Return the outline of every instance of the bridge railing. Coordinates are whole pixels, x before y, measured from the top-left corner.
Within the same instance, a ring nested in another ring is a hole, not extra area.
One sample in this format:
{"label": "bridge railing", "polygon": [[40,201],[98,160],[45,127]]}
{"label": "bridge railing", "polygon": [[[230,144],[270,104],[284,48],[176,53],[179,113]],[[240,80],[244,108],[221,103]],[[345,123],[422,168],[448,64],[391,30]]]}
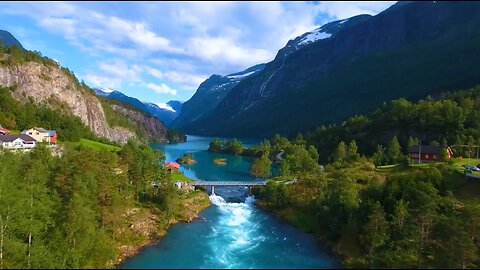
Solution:
{"label": "bridge railing", "polygon": [[266,181],[257,181],[253,182],[247,181],[194,181],[196,182],[191,182],[190,185],[195,186],[259,186],[266,185]]}

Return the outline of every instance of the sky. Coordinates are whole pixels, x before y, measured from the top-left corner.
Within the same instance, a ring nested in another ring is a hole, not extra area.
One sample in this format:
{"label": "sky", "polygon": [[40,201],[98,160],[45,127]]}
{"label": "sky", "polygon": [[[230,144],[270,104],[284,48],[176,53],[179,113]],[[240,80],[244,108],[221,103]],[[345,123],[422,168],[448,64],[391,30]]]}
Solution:
{"label": "sky", "polygon": [[74,72],[78,78],[92,87],[114,89],[141,100],[159,104],[172,100],[186,101],[194,94],[200,83],[213,74],[226,75],[241,71],[253,65],[272,61],[276,54],[289,40],[329,22],[361,14],[376,15],[396,2],[385,2],[245,2],[0,2],[0,29],[10,31],[26,49],[39,51],[44,55],[56,60]]}

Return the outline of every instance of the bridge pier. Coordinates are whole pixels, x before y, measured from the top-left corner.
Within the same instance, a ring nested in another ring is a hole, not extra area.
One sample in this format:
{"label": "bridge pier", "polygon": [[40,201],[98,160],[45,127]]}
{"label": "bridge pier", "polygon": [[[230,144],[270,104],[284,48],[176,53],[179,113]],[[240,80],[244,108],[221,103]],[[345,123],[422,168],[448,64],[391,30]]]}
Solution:
{"label": "bridge pier", "polygon": [[211,192],[213,196],[215,190],[215,186],[212,185],[211,188]]}
{"label": "bridge pier", "polygon": [[252,186],[248,186],[248,194],[251,195],[252,195]]}

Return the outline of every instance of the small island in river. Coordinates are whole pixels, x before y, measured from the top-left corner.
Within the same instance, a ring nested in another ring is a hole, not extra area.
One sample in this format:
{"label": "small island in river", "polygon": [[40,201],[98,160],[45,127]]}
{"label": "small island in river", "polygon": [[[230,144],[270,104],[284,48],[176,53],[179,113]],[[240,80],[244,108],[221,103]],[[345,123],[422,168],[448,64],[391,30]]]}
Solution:
{"label": "small island in river", "polygon": [[213,162],[215,165],[220,166],[226,166],[226,163],[227,159],[225,158],[216,158],[218,159],[214,159]]}
{"label": "small island in river", "polygon": [[188,165],[191,165],[196,164],[196,160],[193,159],[193,154],[191,153],[185,153],[184,155],[176,160],[179,164],[180,163]]}

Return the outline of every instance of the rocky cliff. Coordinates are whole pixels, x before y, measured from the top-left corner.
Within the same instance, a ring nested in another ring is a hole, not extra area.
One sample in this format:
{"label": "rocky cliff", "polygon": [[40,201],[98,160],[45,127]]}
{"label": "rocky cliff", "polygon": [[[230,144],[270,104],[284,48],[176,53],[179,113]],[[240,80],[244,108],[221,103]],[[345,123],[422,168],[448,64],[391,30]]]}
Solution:
{"label": "rocky cliff", "polygon": [[137,123],[140,130],[143,133],[151,140],[155,141],[157,143],[164,143],[168,142],[167,135],[167,128],[159,121],[154,117],[146,115],[138,111],[130,110],[118,105],[112,105],[112,109],[125,117],[135,123]]}
{"label": "rocky cliff", "polygon": [[[60,109],[80,118],[84,124],[90,128],[97,136],[106,138],[112,141],[117,141],[123,143],[127,141],[131,138],[138,140],[139,139],[135,132],[126,128],[117,126],[112,127],[108,124],[102,104],[96,96],[86,86],[79,84],[75,77],[66,70],[55,64],[47,64],[35,62],[27,62],[22,64],[8,65],[0,65],[0,85],[9,86],[16,85],[17,89],[14,93],[14,98],[22,102],[32,98],[35,102],[48,104],[56,109]],[[117,105],[117,110],[126,115],[134,115],[131,120],[137,122],[133,125],[139,125],[143,127],[147,130],[148,138],[158,141],[166,141],[165,131],[165,127],[158,121],[153,120],[149,117],[138,112],[130,111]],[[145,125],[151,125],[155,128],[148,129]],[[4,55],[3,58],[8,57],[8,55]]]}

